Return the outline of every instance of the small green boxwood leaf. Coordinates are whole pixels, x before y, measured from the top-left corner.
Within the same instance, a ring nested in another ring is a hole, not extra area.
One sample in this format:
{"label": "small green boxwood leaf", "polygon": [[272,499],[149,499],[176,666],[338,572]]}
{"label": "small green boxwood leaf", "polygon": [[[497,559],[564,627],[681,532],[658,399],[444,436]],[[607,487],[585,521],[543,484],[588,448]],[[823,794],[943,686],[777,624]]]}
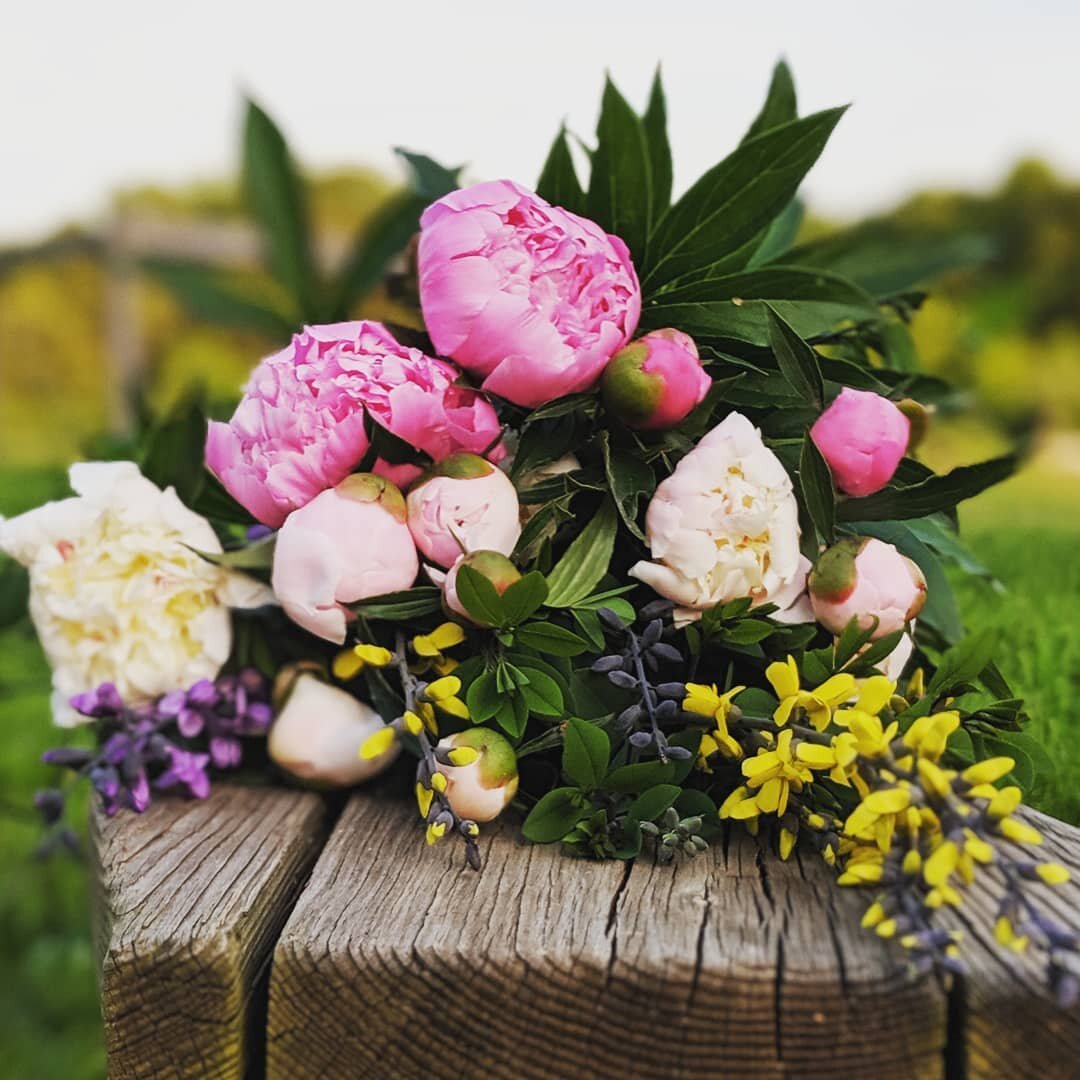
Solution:
{"label": "small green boxwood leaf", "polygon": [[547,792],[532,809],[524,821],[522,828],[523,835],[534,843],[551,843],[562,839],[577,823],[583,814],[579,792],[576,788],[560,787]]}
{"label": "small green boxwood leaf", "polygon": [[621,766],[611,771],[604,780],[603,788],[616,793],[637,794],[657,784],[670,782],[675,772],[673,764],[657,761],[648,761]]}
{"label": "small green boxwood leaf", "polygon": [[641,793],[634,801],[629,808],[628,813],[631,818],[639,822],[644,821],[653,821],[674,804],[681,792],[681,788],[674,784],[658,784]]}
{"label": "small green boxwood leaf", "polygon": [[607,771],[610,752],[610,741],[606,732],[596,724],[572,716],[567,722],[563,738],[562,768],[567,777],[584,789],[591,790],[599,786]]}

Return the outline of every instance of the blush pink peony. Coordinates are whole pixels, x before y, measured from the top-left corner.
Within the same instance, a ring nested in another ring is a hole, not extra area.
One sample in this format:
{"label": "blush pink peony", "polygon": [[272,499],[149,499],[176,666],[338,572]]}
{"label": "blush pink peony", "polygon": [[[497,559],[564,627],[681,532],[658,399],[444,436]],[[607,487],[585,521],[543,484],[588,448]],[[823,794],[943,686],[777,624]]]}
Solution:
{"label": "blush pink peony", "polygon": [[907,449],[911,433],[910,420],[894,403],[875,393],[846,387],[811,427],[811,436],[830,468],[837,487],[847,494],[860,497],[872,494],[884,488],[894,474]]}
{"label": "blush pink peony", "polygon": [[[347,477],[370,447],[364,424],[365,413],[400,439],[438,461],[458,451],[486,452],[496,461],[505,454],[498,442],[501,430],[493,407],[477,390],[459,384],[460,372],[451,364],[402,345],[379,323],[362,321],[307,327],[283,350],[264,359],[254,371],[241,402],[229,423],[211,422],[206,445],[206,464],[231,494],[262,523],[278,528],[288,514]],[[376,469],[402,484],[419,474],[419,468],[381,464]]]}
{"label": "blush pink peony", "polygon": [[604,370],[601,381],[601,391],[606,407],[629,427],[645,430],[668,429],[681,422],[705,397],[713,382],[702,366],[695,343],[691,337],[675,329],[667,328],[651,332],[631,343],[614,356]]}
{"label": "blush pink peony", "polygon": [[484,183],[446,195],[422,214],[418,261],[420,298],[427,329],[437,350],[483,380],[483,388],[522,406],[535,407],[560,396],[590,388],[610,358],[630,340],[637,325],[641,304],[640,286],[625,243],[588,220],[557,207],[509,180]]}
{"label": "blush pink peony", "polygon": [[324,491],[305,506],[291,513],[276,537],[271,586],[286,615],[309,632],[330,641],[344,643],[349,612],[344,605],[374,596],[410,588],[416,579],[420,562],[406,522],[405,499],[390,481],[372,474],[352,474],[334,488]]}
{"label": "blush pink peony", "polygon": [[902,554],[892,545],[875,538],[849,538],[840,541],[821,555],[809,578],[809,592],[815,616],[820,623],[834,634],[840,635],[852,618],[857,618],[860,629],[869,630],[877,622],[872,637],[877,639],[904,628],[922,609],[927,595],[926,581],[918,565]]}

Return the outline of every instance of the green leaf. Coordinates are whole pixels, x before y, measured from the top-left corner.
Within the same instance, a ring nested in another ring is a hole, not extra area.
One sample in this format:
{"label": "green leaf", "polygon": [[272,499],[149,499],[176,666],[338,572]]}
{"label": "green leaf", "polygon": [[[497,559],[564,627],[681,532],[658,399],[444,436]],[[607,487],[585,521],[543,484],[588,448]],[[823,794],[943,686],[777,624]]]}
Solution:
{"label": "green leaf", "polygon": [[501,597],[501,606],[506,625],[512,627],[519,626],[543,604],[548,594],[547,582],[543,575],[537,571],[532,571],[507,588]]}
{"label": "green leaf", "polygon": [[638,796],[629,807],[628,812],[629,817],[636,821],[654,821],[670,807],[674,804],[683,790],[677,785],[673,784],[658,784],[648,789]]}
{"label": "green leaf", "polygon": [[653,294],[660,286],[714,262],[733,251],[770,224],[792,198],[806,173],[816,160],[844,110],[833,109],[763,131],[738,147],[733,153],[702,176],[661,219],[650,244],[648,262],[640,269],[645,296]]}
{"label": "green leaf", "polygon": [[935,673],[928,686],[928,694],[933,695],[947,692],[952,688],[964,683],[973,683],[992,661],[1000,635],[995,628],[985,628],[971,634],[949,650],[942,656]]}
{"label": "green leaf", "polygon": [[647,761],[621,766],[611,771],[604,780],[603,788],[614,793],[637,794],[657,784],[670,782],[675,772],[674,764],[657,761]]}
{"label": "green leaf", "polygon": [[410,169],[412,187],[416,194],[430,203],[459,188],[461,167],[451,168],[442,165],[426,155],[409,151],[401,147],[395,147],[394,152],[406,162]]}
{"label": "green leaf", "polygon": [[522,834],[529,840],[535,843],[551,843],[562,839],[572,829],[582,816],[583,811],[578,790],[570,787],[560,787],[547,792],[530,811],[522,826]]}
{"label": "green leaf", "polygon": [[442,594],[439,588],[431,586],[418,586],[411,589],[385,594],[368,599],[350,606],[356,614],[365,618],[390,621],[409,621],[441,610]]}
{"label": "green leaf", "polygon": [[766,305],[770,348],[774,354],[780,371],[796,393],[814,408],[821,410],[824,406],[824,386],[817,356],[813,348],[806,344],[778,314],[771,306]]}
{"label": "green leaf", "polygon": [[790,69],[784,60],[780,60],[774,67],[765,102],[743,139],[743,143],[774,127],[791,122],[797,118],[797,101],[795,88]]}
{"label": "green leaf", "polygon": [[253,330],[274,339],[286,338],[295,328],[291,321],[264,301],[255,298],[251,286],[245,291],[236,279],[236,275],[188,261],[157,258],[151,258],[140,261],[140,267],[165,287],[192,317],[219,325]]}
{"label": "green leaf", "polygon": [[197,493],[187,504],[192,510],[214,521],[245,526],[256,523],[254,517],[230,495],[213,474],[208,471],[204,471],[202,482]]}
{"label": "green leaf", "polygon": [[704,825],[718,825],[718,808],[713,800],[702,790],[692,789],[684,789],[674,804],[681,818],[696,816],[702,816]]}
{"label": "green leaf", "polygon": [[645,134],[652,181],[652,195],[651,218],[652,224],[669,209],[670,203],[673,173],[671,152],[667,132],[666,102],[659,65],[655,73],[646,110],[642,119]]}
{"label": "green leaf", "polygon": [[402,192],[392,198],[379,208],[357,238],[335,284],[335,297],[330,309],[329,318],[340,321],[347,319],[356,303],[374,289],[384,278],[391,259],[405,248],[418,228],[419,215],[428,204],[428,200],[411,192]]}
{"label": "green leaf", "polygon": [[5,628],[20,620],[26,614],[29,595],[29,576],[27,571],[12,559],[0,555],[0,628]]}
{"label": "green leaf", "polygon": [[539,622],[532,622],[519,627],[515,634],[515,639],[518,644],[552,656],[570,657],[579,655],[588,648],[588,642],[572,631],[551,623]]}
{"label": "green leaf", "polygon": [[562,691],[558,684],[551,676],[535,667],[523,666],[518,669],[529,681],[519,689],[531,712],[540,716],[562,718],[565,714],[565,705]]}
{"label": "green leaf", "polygon": [[247,203],[261,231],[269,270],[288,292],[300,316],[305,319],[317,319],[315,275],[309,238],[304,189],[291,158],[283,135],[268,115],[257,104],[248,100],[243,141],[243,180]]}
{"label": "green leaf", "polygon": [[592,170],[587,200],[587,216],[608,232],[620,236],[636,259],[643,258],[651,219],[652,187],[649,151],[642,122],[608,77],[605,85],[597,131],[597,146],[592,159]]}
{"label": "green leaf", "polygon": [[827,545],[834,543],[836,504],[831,472],[828,465],[808,432],[803,438],[798,477],[804,503],[820,539]]}
{"label": "green leaf", "polygon": [[752,255],[745,265],[749,269],[753,269],[781,258],[791,249],[803,223],[804,213],[803,204],[795,197],[772,222],[765,231],[760,241],[755,247]]}
{"label": "green leaf", "polygon": [[641,456],[619,450],[611,450],[606,431],[601,439],[606,476],[620,516],[630,532],[644,542],[645,536],[637,522],[638,505],[642,499],[651,497],[656,487],[656,478],[652,468]]}
{"label": "green leaf", "polygon": [[613,550],[617,528],[617,513],[613,502],[608,498],[601,505],[594,516],[573,541],[548,576],[549,593],[546,602],[548,607],[570,607],[589,595],[607,571]]}
{"label": "green leaf", "polygon": [[726,338],[761,346],[769,344],[768,308],[782,317],[800,338],[808,340],[826,333],[842,320],[862,321],[877,318],[878,310],[872,297],[851,282],[825,273],[788,266],[774,266],[684,284],[657,295],[655,302],[642,310],[643,329],[654,329],[673,325],[692,335],[708,338]]}
{"label": "green leaf", "polygon": [[543,167],[536,190],[539,195],[551,203],[575,213],[582,214],[586,211],[585,194],[577,175],[567,139],[565,128],[561,128],[553,143]]}
{"label": "green leaf", "polygon": [[469,711],[471,721],[475,724],[483,723],[496,715],[503,703],[505,697],[498,689],[497,678],[493,670],[482,671],[468,686],[465,698]]}
{"label": "green leaf", "polygon": [[237,570],[258,569],[268,569],[272,567],[277,534],[271,534],[242,547],[219,553],[207,552],[192,548],[201,557],[212,564]]}
{"label": "green leaf", "polygon": [[202,392],[196,391],[183,396],[172,410],[158,420],[151,429],[142,448],[139,463],[142,474],[162,488],[173,486],[185,506],[192,503],[204,484],[207,476],[203,463],[207,426],[202,407]]}
{"label": "green leaf", "polygon": [[506,623],[501,598],[494,585],[485,577],[472,567],[463,564],[458,570],[455,582],[456,590],[459,600],[469,614],[481,624],[493,627],[503,627]]}
{"label": "green leaf", "polygon": [[567,722],[563,737],[562,769],[565,774],[583,789],[592,790],[599,786],[606,775],[610,756],[610,741],[606,732],[596,724],[572,716]]}
{"label": "green leaf", "polygon": [[961,502],[1008,478],[1016,469],[1020,458],[1016,455],[1007,455],[974,465],[958,467],[946,474],[931,476],[920,483],[903,488],[887,488],[875,494],[861,498],[846,499],[838,505],[838,518],[843,521],[884,521],[916,518],[954,507]]}
{"label": "green leaf", "polygon": [[504,697],[502,702],[494,717],[496,723],[514,740],[520,739],[524,732],[527,724],[529,713],[529,704],[521,693],[514,693]]}

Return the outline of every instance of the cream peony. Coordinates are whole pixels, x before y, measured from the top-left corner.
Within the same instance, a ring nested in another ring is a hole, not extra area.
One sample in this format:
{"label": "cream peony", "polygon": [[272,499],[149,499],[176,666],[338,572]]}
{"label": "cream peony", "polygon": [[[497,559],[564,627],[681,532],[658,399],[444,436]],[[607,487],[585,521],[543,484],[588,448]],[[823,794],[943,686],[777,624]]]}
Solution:
{"label": "cream peony", "polygon": [[53,715],[59,725],[70,726],[87,721],[69,706],[70,696],[113,682],[125,703],[136,703],[216,676],[230,653],[232,638],[229,606],[250,607],[272,602],[270,590],[249,577],[217,567],[192,550],[221,553],[221,543],[206,520],[185,507],[171,488],[162,492],[130,462],[74,464],[69,473],[75,497],[53,502],[12,519],[0,521],[0,548],[30,571],[30,613],[53,672]]}
{"label": "cream peony", "polygon": [[646,514],[647,541],[654,561],[637,563],[628,572],[680,606],[675,616],[682,622],[697,617],[702,610],[743,597],[751,597],[755,604],[774,603],[781,609],[775,616],[782,621],[809,621],[813,618],[804,595],[809,562],[800,554],[797,504],[790,479],[777,457],[764,445],[757,429],[741,414],[733,413],[700,440],[696,447],[679,462],[673,474],[659,485]]}

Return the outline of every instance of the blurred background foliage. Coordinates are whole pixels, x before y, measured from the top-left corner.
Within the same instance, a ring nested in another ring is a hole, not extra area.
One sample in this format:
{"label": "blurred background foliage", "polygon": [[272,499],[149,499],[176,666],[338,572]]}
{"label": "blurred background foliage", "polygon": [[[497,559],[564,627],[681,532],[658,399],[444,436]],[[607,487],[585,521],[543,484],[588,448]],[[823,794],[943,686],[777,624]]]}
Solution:
{"label": "blurred background foliage", "polygon": [[[1037,161],[1024,161],[993,191],[982,194],[928,190],[886,214],[851,224],[806,217],[799,240],[824,241],[835,266],[842,266],[851,241],[919,254],[941,252],[946,271],[915,315],[911,330],[925,367],[966,388],[960,400],[935,418],[922,454],[937,469],[988,457],[1019,438],[1032,449],[1030,463],[1017,477],[963,506],[962,520],[969,543],[989,574],[956,581],[968,624],[998,626],[1002,633],[1000,666],[1028,700],[1033,727],[1057,765],[1033,794],[1035,804],[1070,821],[1080,821],[1080,749],[1075,738],[1075,702],[1080,695],[1080,562],[1074,555],[1080,536],[1080,187]],[[89,1077],[103,1074],[84,870],[70,859],[34,860],[40,829],[30,808],[34,790],[54,780],[37,758],[55,739],[47,703],[48,672],[27,619],[0,630],[0,815],[0,958],[9,977],[0,982],[0,1076]],[[116,255],[108,231],[69,227],[35,248],[0,250],[0,514],[12,514],[66,492],[64,470],[70,459],[123,447],[102,434],[118,424],[111,283]],[[125,295],[140,368],[134,414],[145,419],[166,409],[198,383],[221,411],[230,407],[256,358],[279,346],[302,305],[303,282],[291,293],[270,261],[223,268],[212,296],[193,283],[182,262],[157,259],[129,277]],[[436,197],[454,175],[424,159],[407,157],[413,186],[403,191],[373,172],[357,169],[306,177],[300,217],[307,219],[315,275],[334,286],[327,314],[395,319],[403,310],[358,260],[352,237],[399,247],[401,223],[418,204]],[[115,195],[112,221],[150,220],[222,235],[247,221],[242,180],[169,188],[140,188]]]}

